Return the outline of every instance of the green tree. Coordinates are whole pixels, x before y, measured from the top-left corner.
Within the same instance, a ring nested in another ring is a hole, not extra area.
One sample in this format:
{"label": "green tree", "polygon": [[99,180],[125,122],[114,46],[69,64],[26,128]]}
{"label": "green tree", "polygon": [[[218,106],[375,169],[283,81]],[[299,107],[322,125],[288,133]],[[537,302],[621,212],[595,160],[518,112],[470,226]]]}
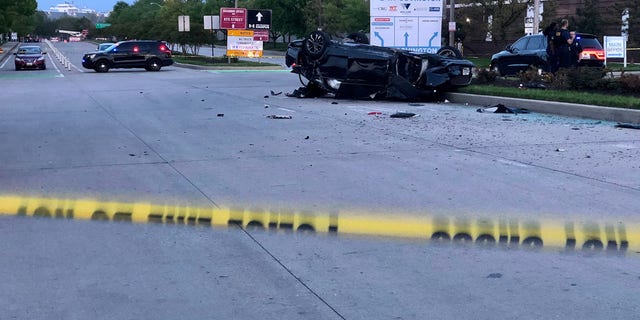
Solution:
{"label": "green tree", "polygon": [[11,31],[15,31],[22,34],[31,32],[35,29],[35,24],[32,18],[36,12],[37,4],[36,0],[22,0],[18,1],[14,0],[0,0],[0,33],[5,33]]}
{"label": "green tree", "polygon": [[603,29],[604,22],[599,8],[598,7],[598,2],[595,0],[584,0],[584,6],[577,8],[576,12],[576,16],[570,18],[572,27],[569,29],[574,29],[579,31],[579,32],[595,34],[597,35],[602,33]]}
{"label": "green tree", "polygon": [[[533,0],[461,0],[456,2],[462,4],[464,8],[463,10],[456,10],[456,21],[464,21],[468,18],[470,22],[464,29],[467,39],[483,40],[489,37],[496,47],[501,47],[506,43],[524,34],[523,22],[528,4],[532,4]],[[443,28],[444,31],[448,30]]]}

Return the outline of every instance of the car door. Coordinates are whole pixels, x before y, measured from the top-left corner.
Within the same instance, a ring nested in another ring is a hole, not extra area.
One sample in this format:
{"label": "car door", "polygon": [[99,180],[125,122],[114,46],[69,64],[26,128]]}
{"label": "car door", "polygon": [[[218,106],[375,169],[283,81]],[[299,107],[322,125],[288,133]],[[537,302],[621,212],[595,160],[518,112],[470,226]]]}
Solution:
{"label": "car door", "polygon": [[522,70],[528,68],[528,64],[526,56],[527,46],[530,37],[522,37],[508,47],[504,55],[500,59],[499,63],[500,65],[501,73],[506,74],[513,74],[517,73]]}
{"label": "car door", "polygon": [[130,42],[126,42],[120,44],[116,47],[111,50],[111,54],[113,61],[114,67],[118,68],[129,67],[131,63],[133,54],[134,43]]}

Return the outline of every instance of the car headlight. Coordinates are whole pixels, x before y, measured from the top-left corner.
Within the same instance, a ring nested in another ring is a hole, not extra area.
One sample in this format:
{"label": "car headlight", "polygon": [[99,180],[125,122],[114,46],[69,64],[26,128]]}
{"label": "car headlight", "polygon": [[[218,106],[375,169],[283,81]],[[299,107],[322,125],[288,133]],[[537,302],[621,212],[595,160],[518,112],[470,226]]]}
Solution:
{"label": "car headlight", "polygon": [[96,55],[94,54],[90,54],[92,55],[88,55],[88,58],[92,60],[94,59]]}
{"label": "car headlight", "polygon": [[22,62],[23,60],[21,58],[17,57],[16,56],[15,61]]}
{"label": "car headlight", "polygon": [[42,56],[38,58],[37,57],[37,61],[44,61],[45,60],[44,56]]}

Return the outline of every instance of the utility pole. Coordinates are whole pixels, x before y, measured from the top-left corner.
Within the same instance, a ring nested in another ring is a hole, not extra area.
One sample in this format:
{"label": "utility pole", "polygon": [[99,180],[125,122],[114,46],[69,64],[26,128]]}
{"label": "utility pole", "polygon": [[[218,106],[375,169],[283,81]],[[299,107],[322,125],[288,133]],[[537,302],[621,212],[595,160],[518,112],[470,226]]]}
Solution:
{"label": "utility pole", "polygon": [[454,14],[455,6],[455,0],[450,0],[450,7],[449,14],[450,12],[449,21],[449,46],[455,46],[455,12]]}
{"label": "utility pole", "polygon": [[539,27],[540,23],[539,19],[540,7],[540,0],[535,0],[534,3],[534,8],[533,27],[532,34],[538,34],[540,29]]}

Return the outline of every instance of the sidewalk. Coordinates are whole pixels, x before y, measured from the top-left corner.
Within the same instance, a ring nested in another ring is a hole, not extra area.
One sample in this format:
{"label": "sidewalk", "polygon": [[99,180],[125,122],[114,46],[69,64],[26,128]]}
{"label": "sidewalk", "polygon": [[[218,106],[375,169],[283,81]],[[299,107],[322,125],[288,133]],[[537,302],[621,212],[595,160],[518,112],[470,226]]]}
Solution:
{"label": "sidewalk", "polygon": [[3,52],[1,53],[0,54],[0,64],[4,62],[4,60],[8,57],[12,55],[11,52],[19,43],[20,42],[4,42],[0,47],[0,49],[1,47]]}

